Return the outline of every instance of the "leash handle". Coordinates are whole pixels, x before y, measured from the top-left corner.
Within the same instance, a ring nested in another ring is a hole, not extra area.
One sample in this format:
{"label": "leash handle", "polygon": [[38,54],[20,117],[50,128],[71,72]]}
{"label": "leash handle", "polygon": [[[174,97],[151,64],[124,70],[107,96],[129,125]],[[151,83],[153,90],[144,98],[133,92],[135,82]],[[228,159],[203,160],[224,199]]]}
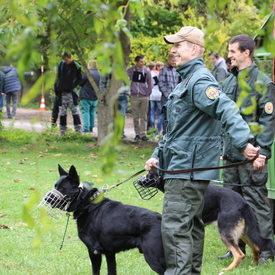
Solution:
{"label": "leash handle", "polygon": [[163,169],[161,168],[157,165],[153,164],[153,166],[157,169],[162,171],[168,174],[174,174],[185,173],[199,171],[212,170],[223,169],[227,168],[234,167],[247,164],[252,162],[258,158],[259,156],[259,151],[258,149],[257,153],[253,159],[244,161],[242,162],[233,163],[228,165],[214,167],[198,168],[193,168],[181,170],[172,171]]}

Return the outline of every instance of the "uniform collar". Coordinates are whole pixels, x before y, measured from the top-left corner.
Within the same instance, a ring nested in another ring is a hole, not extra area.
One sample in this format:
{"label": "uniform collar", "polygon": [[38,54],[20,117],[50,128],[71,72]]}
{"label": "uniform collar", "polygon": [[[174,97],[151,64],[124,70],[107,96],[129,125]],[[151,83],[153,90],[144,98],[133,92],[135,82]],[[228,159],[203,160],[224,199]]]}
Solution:
{"label": "uniform collar", "polygon": [[[257,66],[255,62],[251,62],[253,63],[248,67],[244,69],[243,70],[249,70],[248,71],[248,75],[250,75]],[[231,69],[231,73],[236,77],[238,76],[239,72],[242,71],[242,70],[240,70],[236,67],[234,67]]]}
{"label": "uniform collar", "polygon": [[204,61],[202,57],[198,57],[196,58],[195,58],[178,68],[177,71],[181,76],[184,79],[186,77],[191,73],[202,67],[205,67],[205,65]]}

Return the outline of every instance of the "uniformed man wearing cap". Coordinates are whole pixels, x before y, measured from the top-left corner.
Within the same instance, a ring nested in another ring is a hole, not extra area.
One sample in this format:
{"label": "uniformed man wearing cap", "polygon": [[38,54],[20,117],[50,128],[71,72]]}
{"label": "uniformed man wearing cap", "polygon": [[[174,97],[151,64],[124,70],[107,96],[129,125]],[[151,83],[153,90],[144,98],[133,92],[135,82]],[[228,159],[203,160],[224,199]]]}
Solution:
{"label": "uniformed man wearing cap", "polygon": [[[146,163],[145,170],[151,170],[154,164],[158,164],[164,169],[172,171],[193,168],[219,166],[220,146],[220,127],[222,123],[226,131],[230,134],[233,145],[249,159],[254,157],[258,149],[247,141],[251,138],[249,126],[242,118],[234,102],[221,92],[219,85],[209,70],[205,66],[202,56],[204,52],[204,33],[196,27],[187,26],[182,28],[178,33],[164,37],[165,41],[173,45],[171,52],[175,54],[178,69],[177,70],[183,80],[169,96],[166,107],[167,131],[159,145],[154,151],[151,158]],[[207,170],[189,173],[173,174],[164,173],[163,177],[165,181],[162,226],[162,234],[167,268],[164,275],[200,274],[201,270],[204,239],[204,225],[202,220],[203,196],[210,180],[219,179],[219,170]]]}

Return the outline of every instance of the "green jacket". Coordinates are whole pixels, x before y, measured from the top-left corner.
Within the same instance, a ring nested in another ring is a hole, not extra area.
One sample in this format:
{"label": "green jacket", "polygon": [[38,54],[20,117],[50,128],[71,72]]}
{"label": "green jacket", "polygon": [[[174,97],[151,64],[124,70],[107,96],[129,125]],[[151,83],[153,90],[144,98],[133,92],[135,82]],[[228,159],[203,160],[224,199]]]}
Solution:
{"label": "green jacket", "polygon": [[[198,57],[177,69],[182,79],[182,81],[169,96],[166,108],[167,131],[159,145],[155,150],[152,157],[159,159],[159,165],[163,168],[169,170],[179,170],[191,168],[208,167],[218,166],[219,164],[221,137],[221,121],[226,130],[231,134],[234,145],[242,152],[247,145],[250,135],[250,131],[248,125],[242,119],[236,104],[220,91],[220,86],[210,72],[205,66],[203,59]],[[164,178],[175,178],[201,180],[211,180],[219,178],[219,170],[208,170],[191,173],[171,174],[164,174]]]}
{"label": "green jacket", "polygon": [[[266,75],[260,72],[256,64],[254,62],[248,69],[247,76],[242,80],[236,68],[232,69],[232,74],[225,80],[222,86],[223,92],[230,98],[236,102],[241,91],[241,89],[238,85],[238,81],[247,83],[250,88],[250,91],[240,107],[241,113],[244,107],[245,108],[253,105],[251,99],[256,96],[256,100],[257,104],[254,110],[251,114],[242,114],[243,119],[249,124],[250,123],[256,122],[265,128],[263,132],[255,136],[252,142],[253,146],[261,146],[260,153],[266,156],[268,160],[271,156],[271,147],[274,139],[275,125],[273,103],[274,105],[275,90],[275,86],[271,79]],[[224,143],[223,158],[234,162],[244,160],[244,156],[237,151],[234,147],[228,133],[224,132]],[[261,95],[263,93],[262,89],[266,90],[266,96]]]}

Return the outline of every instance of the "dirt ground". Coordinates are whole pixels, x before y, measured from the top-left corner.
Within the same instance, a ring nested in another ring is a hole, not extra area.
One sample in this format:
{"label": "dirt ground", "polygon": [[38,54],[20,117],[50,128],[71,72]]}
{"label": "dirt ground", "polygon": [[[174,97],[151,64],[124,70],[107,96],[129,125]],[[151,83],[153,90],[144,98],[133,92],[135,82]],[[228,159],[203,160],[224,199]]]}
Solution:
{"label": "dirt ground", "polygon": [[[19,107],[21,108],[17,108],[16,117],[16,123],[12,127],[25,129],[30,128],[34,128],[28,125],[31,124],[35,123],[38,129],[36,130],[41,130],[45,125],[44,124],[47,123],[50,127],[51,117],[51,110],[41,111],[39,109],[35,109],[23,108]],[[125,122],[125,133],[127,137],[133,137],[136,135],[135,134],[133,126],[133,122],[131,114],[127,114]],[[67,122],[68,126],[72,126],[73,122],[71,113],[70,112],[67,116]],[[3,124],[8,126],[11,121],[11,120],[6,118],[5,109],[4,107],[4,119]],[[97,117],[95,123],[94,133],[97,134]],[[43,126],[42,126],[41,122],[43,122]],[[41,124],[41,125],[38,126],[37,124]]]}
{"label": "dirt ground", "polygon": [[17,108],[16,116],[18,120],[27,120],[29,121],[33,119],[37,119],[40,121],[45,122],[49,122],[51,118],[51,111],[41,111],[38,109],[21,108]]}

